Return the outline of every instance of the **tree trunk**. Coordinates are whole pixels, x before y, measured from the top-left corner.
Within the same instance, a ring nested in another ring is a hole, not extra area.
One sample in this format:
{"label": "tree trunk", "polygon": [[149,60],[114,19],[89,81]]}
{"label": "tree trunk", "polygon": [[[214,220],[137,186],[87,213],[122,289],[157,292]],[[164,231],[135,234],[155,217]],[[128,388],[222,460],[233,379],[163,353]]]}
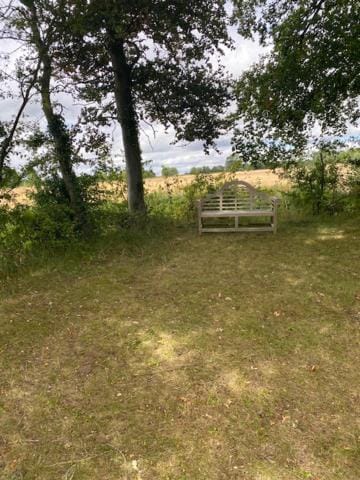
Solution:
{"label": "tree trunk", "polygon": [[40,83],[42,106],[48,125],[49,132],[54,141],[55,152],[59,165],[60,170],[68,197],[77,222],[82,229],[87,229],[88,224],[85,207],[81,194],[77,179],[72,164],[72,149],[71,140],[67,128],[61,115],[54,112],[50,94],[51,66],[50,60],[47,56],[43,61],[43,74]]}
{"label": "tree trunk", "polygon": [[132,93],[131,76],[131,68],[127,62],[123,42],[115,38],[113,33],[109,32],[110,42],[109,40],[108,49],[110,56],[113,69],[115,89],[114,91],[117,110],[117,117],[122,129],[122,135],[125,154],[128,190],[128,199],[129,211],[133,213],[144,213],[146,209],[144,198],[144,191],[142,169],[142,162],[138,126]]}
{"label": "tree trunk", "polygon": [[86,233],[90,230],[85,206],[77,179],[72,164],[72,145],[69,133],[66,126],[62,115],[55,112],[52,104],[50,91],[51,87],[52,69],[52,61],[49,52],[48,46],[44,41],[40,32],[36,8],[33,0],[20,0],[29,9],[30,15],[30,25],[33,37],[33,41],[39,55],[39,58],[42,63],[42,74],[39,80],[42,108],[47,121],[49,132],[54,142],[54,146],[55,154],[64,183],[71,207],[78,225],[81,230]]}

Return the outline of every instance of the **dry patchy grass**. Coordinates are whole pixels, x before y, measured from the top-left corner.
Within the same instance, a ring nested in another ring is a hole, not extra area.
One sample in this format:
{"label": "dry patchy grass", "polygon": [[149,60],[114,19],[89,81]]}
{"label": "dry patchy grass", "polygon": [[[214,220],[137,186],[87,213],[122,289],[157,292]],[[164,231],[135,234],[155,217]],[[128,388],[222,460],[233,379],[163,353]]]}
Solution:
{"label": "dry patchy grass", "polygon": [[331,220],[324,224],[291,224],[276,235],[212,235],[199,237],[193,231],[171,230],[166,236],[128,247],[114,243],[80,264],[55,265],[24,276],[2,293],[0,312],[1,343],[0,420],[0,479],[72,480],[166,479],[179,480],[239,479],[254,480],[358,480],[360,468],[359,405],[359,331],[360,317],[359,232],[357,222]]}

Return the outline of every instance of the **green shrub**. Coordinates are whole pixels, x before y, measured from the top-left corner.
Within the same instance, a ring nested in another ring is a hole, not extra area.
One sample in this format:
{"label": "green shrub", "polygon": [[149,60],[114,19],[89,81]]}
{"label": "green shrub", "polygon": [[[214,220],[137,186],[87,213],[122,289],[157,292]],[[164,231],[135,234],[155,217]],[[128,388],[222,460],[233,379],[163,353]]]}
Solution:
{"label": "green shrub", "polygon": [[172,221],[181,221],[188,217],[188,204],[186,199],[184,195],[180,194],[170,196],[165,193],[161,192],[154,192],[150,193],[146,196],[146,202],[148,210],[149,215],[153,217],[171,220]]}
{"label": "green shrub", "polygon": [[[73,248],[77,244],[82,241],[67,196],[63,181],[60,177],[55,175],[44,179],[34,178],[34,190],[30,195],[32,201],[30,206],[18,205],[13,208],[3,205],[0,209],[0,271],[9,273],[25,263],[29,258],[45,256],[55,251],[62,251]],[[93,236],[99,236],[109,231],[127,227],[129,223],[129,216],[125,202],[115,203],[109,198],[115,193],[111,190],[102,188],[97,176],[81,175],[79,179],[79,184],[86,207],[89,220],[92,226]]]}
{"label": "green shrub", "polygon": [[353,211],[358,203],[359,191],[359,168],[357,164],[339,164],[335,155],[320,151],[311,161],[300,161],[286,166],[284,176],[292,182],[293,187],[286,195],[286,204],[316,215],[323,213],[332,215],[345,211]]}
{"label": "green shrub", "polygon": [[50,208],[42,208],[31,206],[18,206],[12,209],[4,207],[0,208],[0,271],[9,272],[16,269],[26,261],[29,256],[36,255],[41,255],[54,250],[67,248],[70,244],[76,241],[77,237],[74,225],[70,213],[65,206],[55,205]]}

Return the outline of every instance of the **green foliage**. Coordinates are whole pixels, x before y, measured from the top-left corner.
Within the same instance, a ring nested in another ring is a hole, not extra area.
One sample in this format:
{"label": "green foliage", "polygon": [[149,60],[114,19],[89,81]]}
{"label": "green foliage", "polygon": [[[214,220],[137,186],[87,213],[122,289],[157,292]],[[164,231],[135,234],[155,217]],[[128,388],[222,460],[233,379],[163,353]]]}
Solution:
{"label": "green foliage", "polygon": [[4,166],[2,172],[2,183],[1,188],[6,189],[11,189],[15,188],[20,184],[22,180],[21,176],[17,170],[8,166]]}
{"label": "green foliage", "polygon": [[47,252],[65,248],[77,239],[76,234],[75,224],[71,216],[71,210],[63,205],[52,205],[51,208],[39,207],[18,206],[12,209],[2,207],[0,210],[0,271],[7,273],[15,270],[24,263],[33,255],[40,256]]}
{"label": "green foliage", "polygon": [[[90,237],[83,238],[79,229],[71,207],[63,181],[59,176],[55,175],[42,179],[35,175],[33,179],[34,190],[30,193],[31,205],[18,205],[12,208],[5,206],[0,207],[0,271],[7,273],[12,272],[32,258],[50,255],[55,251],[65,251],[70,250],[79,243],[90,240]],[[100,175],[87,175],[83,174],[78,177],[81,193],[85,201],[88,219],[91,224],[93,237],[100,236],[108,232],[129,227],[129,215],[124,201],[120,201],[125,183],[118,181],[112,188],[103,186]],[[117,198],[117,204],[112,200]]]}
{"label": "green foliage", "polygon": [[232,172],[234,173],[238,171],[243,170],[244,166],[244,163],[242,159],[239,155],[235,154],[233,154],[226,159],[225,167],[227,171]]}
{"label": "green foliage", "polygon": [[143,169],[143,178],[145,179],[149,178],[153,178],[156,177],[156,173],[151,169]]}
{"label": "green foliage", "polygon": [[360,167],[360,148],[356,147],[351,148],[340,151],[335,154],[337,163],[341,163],[348,164],[354,167]]}
{"label": "green foliage", "polygon": [[[30,193],[30,197],[39,208],[50,208],[53,206],[58,205],[66,207],[70,207],[68,195],[64,181],[59,175],[53,175],[44,179],[35,179],[35,190]],[[101,195],[102,191],[99,185],[97,175],[82,174],[78,178],[78,183],[81,194],[87,208],[90,209],[97,205],[101,200]]]}
{"label": "green foliage", "polygon": [[242,154],[234,153],[227,158],[225,164],[225,170],[231,173],[235,173],[239,171],[248,171],[256,169],[261,169],[266,168],[269,166],[266,161],[264,156],[257,158],[253,156],[246,157],[243,151]]}
{"label": "green foliage", "polygon": [[175,221],[182,221],[187,223],[195,221],[196,207],[196,200],[207,194],[216,190],[222,186],[224,182],[230,180],[232,177],[226,174],[214,176],[207,174],[201,173],[196,175],[195,179],[191,183],[180,190],[179,185],[177,180],[166,182],[164,191],[160,192],[151,193],[147,195],[147,202],[149,214],[157,217],[166,218]]}
{"label": "green foliage", "polygon": [[314,214],[326,213],[329,214],[335,214],[344,211],[351,213],[355,213],[360,205],[360,167],[349,162],[345,163],[339,163],[339,156],[330,152],[321,150],[315,154],[311,160],[305,160],[285,165],[284,176],[291,180],[293,187],[291,191],[287,194],[288,200],[297,207],[305,210],[309,209]]}
{"label": "green foliage", "polygon": [[218,165],[211,167],[207,166],[197,167],[192,167],[189,173],[193,175],[197,175],[203,173],[205,174],[210,173],[224,172],[225,168],[223,165]]}
{"label": "green foliage", "polygon": [[237,120],[242,122],[235,135],[236,150],[250,156],[269,155],[274,162],[281,154],[289,156],[293,148],[298,153],[304,148],[316,122],[320,125],[323,134],[339,135],[345,133],[348,122],[355,124],[359,118],[359,107],[358,98],[360,91],[359,73],[360,51],[360,8],[357,0],[344,1],[326,0],[316,2],[311,0],[280,0],[276,2],[269,0],[235,0],[235,14],[240,33],[247,37],[259,36],[262,45],[271,45],[273,50],[240,77],[236,89],[238,108]]}
{"label": "green foliage", "polygon": [[[174,127],[176,139],[180,141],[202,140],[206,149],[214,145],[214,140],[229,127],[225,114],[232,95],[230,89],[231,82],[219,61],[216,68],[212,60],[215,54],[220,60],[224,46],[232,45],[228,30],[229,18],[225,9],[225,0],[210,1],[204,0],[193,0],[185,2],[164,1],[151,3],[147,1],[131,2],[123,0],[102,3],[83,0],[72,0],[59,7],[59,29],[61,36],[58,59],[64,69],[72,74],[78,84],[79,77],[86,78],[85,87],[80,92],[84,99],[97,102],[98,109],[91,115],[95,122],[109,123],[109,115],[114,116],[113,102],[107,100],[115,91],[113,69],[109,67],[111,63],[111,42],[118,42],[123,49],[131,80],[133,101],[137,111],[137,117],[150,122],[158,121],[166,127]],[[65,18],[71,19],[64,23]]]}
{"label": "green foliage", "polygon": [[162,166],[161,173],[162,176],[166,177],[175,176],[179,173],[176,167]]}
{"label": "green foliage", "polygon": [[111,165],[104,165],[103,168],[97,169],[96,173],[96,177],[101,181],[106,182],[126,182],[126,172],[122,167],[113,165],[109,164]]}
{"label": "green foliage", "polygon": [[218,181],[214,177],[207,174],[198,174],[190,185],[187,185],[184,189],[184,194],[186,201],[186,210],[188,217],[193,218],[195,217],[196,207],[196,201],[203,196],[212,191],[216,191],[216,185],[222,182]]}
{"label": "green foliage", "polygon": [[177,194],[170,196],[164,192],[154,192],[148,194],[146,197],[146,202],[149,215],[148,216],[170,221],[182,221],[188,218],[188,203],[186,198],[181,194]]}

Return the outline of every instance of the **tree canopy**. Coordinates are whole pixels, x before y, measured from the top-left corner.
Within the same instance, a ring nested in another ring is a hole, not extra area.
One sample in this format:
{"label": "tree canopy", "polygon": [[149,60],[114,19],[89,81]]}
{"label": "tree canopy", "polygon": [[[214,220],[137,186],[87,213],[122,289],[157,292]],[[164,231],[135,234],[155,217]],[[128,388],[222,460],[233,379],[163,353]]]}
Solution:
{"label": "tree canopy", "polygon": [[272,49],[260,61],[242,75],[237,84],[236,93],[238,106],[237,119],[242,123],[235,137],[235,147],[249,156],[259,156],[272,152],[274,157],[281,153],[291,153],[290,145],[300,150],[304,147],[315,125],[319,128],[322,135],[340,135],[344,133],[349,123],[355,124],[359,121],[360,65],[360,3],[356,0],[278,0],[235,0],[235,17],[240,33],[245,37],[258,38],[261,44]]}
{"label": "tree canopy", "polygon": [[163,165],[161,171],[161,175],[165,177],[174,176],[178,175],[179,173],[177,168],[175,167],[167,166]]}
{"label": "tree canopy", "polygon": [[177,141],[187,141],[202,140],[206,151],[215,145],[214,140],[230,126],[224,117],[231,97],[230,83],[220,63],[215,66],[214,58],[222,55],[222,46],[232,44],[228,32],[228,17],[225,10],[225,0],[153,1],[138,0],[130,2],[124,0],[106,1],[69,0],[63,4],[60,18],[68,18],[67,29],[59,50],[64,66],[71,75],[81,97],[92,104],[87,117],[105,124],[110,119],[118,118],[122,131],[129,186],[129,207],[133,210],[142,210],[144,206],[142,183],[141,156],[139,141],[139,122],[144,121],[150,123],[159,122],[167,128],[172,127]]}
{"label": "tree canopy", "polygon": [[[144,168],[139,138],[142,126],[159,123],[174,133],[176,142],[201,141],[206,153],[216,146],[216,139],[235,123],[234,152],[246,165],[261,166],[266,158],[277,159],[280,154],[290,156],[303,149],[315,125],[323,135],[342,135],[349,123],[356,124],[359,119],[360,7],[356,0],[233,0],[234,9],[232,18],[243,38],[257,38],[269,51],[261,60],[242,74],[235,87],[237,114],[228,115],[234,93],[233,84],[222,65],[223,48],[233,46],[228,27],[231,21],[225,0],[135,0],[131,2],[120,0],[2,0],[0,11],[1,39],[14,39],[21,43],[24,52],[14,71],[19,80],[18,111],[14,121],[0,124],[0,177],[14,143],[15,133],[26,105],[35,93],[40,102],[47,122],[47,132],[40,132],[37,126],[27,144],[47,146],[49,151],[42,158],[61,173],[73,210],[83,210],[81,193],[77,185],[75,165],[84,159],[84,152],[97,151],[103,157],[108,153],[102,127],[118,122],[121,126],[128,186],[128,202],[130,211],[145,211],[143,182]],[[70,125],[59,94],[70,95],[73,101],[83,105],[81,117],[76,125]],[[79,137],[85,127],[87,131],[80,142]]]}
{"label": "tree canopy", "polygon": [[[40,64],[32,85],[40,99],[48,125],[48,136],[62,176],[74,206],[81,201],[74,198],[76,178],[73,166],[85,146],[74,146],[75,134],[86,125],[90,130],[88,137],[90,146],[98,147],[96,130],[117,121],[121,125],[127,173],[129,207],[131,211],[144,211],[143,170],[139,136],[142,121],[148,124],[158,122],[175,132],[175,141],[190,142],[196,140],[202,141],[206,152],[215,145],[216,138],[230,128],[226,113],[231,97],[230,81],[221,65],[222,47],[231,45],[228,29],[229,19],[225,9],[225,0],[212,1],[208,0],[157,0],[150,2],[143,0],[107,0],[100,2],[93,0],[8,0],[1,3],[1,38],[11,38],[21,43],[24,49],[23,62],[33,69]],[[83,102],[82,120],[72,131],[58,97],[59,92],[70,94],[75,102]],[[7,156],[12,139],[6,134],[2,147]]]}

